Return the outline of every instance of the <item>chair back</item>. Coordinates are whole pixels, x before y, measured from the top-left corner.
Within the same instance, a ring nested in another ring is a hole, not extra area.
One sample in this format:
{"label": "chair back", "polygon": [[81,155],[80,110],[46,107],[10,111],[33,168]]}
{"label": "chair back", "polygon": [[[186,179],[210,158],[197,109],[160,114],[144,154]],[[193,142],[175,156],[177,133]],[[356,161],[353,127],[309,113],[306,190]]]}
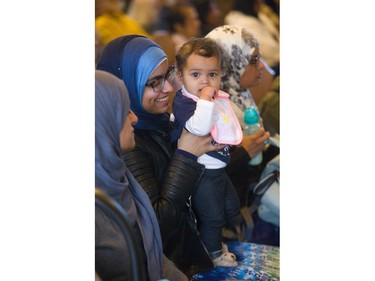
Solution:
{"label": "chair back", "polygon": [[95,188],[95,204],[107,212],[113,220],[117,223],[121,230],[124,236],[129,249],[129,253],[131,266],[130,276],[130,280],[141,281],[145,281],[144,267],[142,262],[140,249],[136,245],[138,246],[135,234],[129,219],[124,209],[120,205],[120,204],[111,198],[101,190],[99,188]]}

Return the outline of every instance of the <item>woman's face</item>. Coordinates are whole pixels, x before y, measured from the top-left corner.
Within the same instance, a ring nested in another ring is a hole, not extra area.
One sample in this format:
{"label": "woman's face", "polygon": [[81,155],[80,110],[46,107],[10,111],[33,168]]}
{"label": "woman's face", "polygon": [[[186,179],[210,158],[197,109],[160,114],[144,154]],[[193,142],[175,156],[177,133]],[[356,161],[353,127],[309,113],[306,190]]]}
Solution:
{"label": "woman's face", "polygon": [[251,56],[250,62],[243,73],[240,78],[240,87],[243,88],[249,88],[258,85],[263,76],[263,72],[265,68],[265,67],[262,61],[260,60],[259,51],[257,48]]}
{"label": "woman's face", "polygon": [[[142,100],[142,104],[145,111],[152,114],[159,114],[166,113],[168,109],[169,99],[169,93],[175,90],[174,89],[170,81],[165,80],[164,85],[160,93],[155,93],[152,86],[145,86]],[[167,73],[169,65],[167,59],[160,64],[150,76],[147,83],[157,80],[160,82],[164,79]]]}
{"label": "woman's face", "polygon": [[137,123],[138,119],[137,117],[132,110],[129,110],[129,112],[119,136],[120,140],[120,147],[122,151],[125,151],[133,149],[135,147],[134,130],[133,126]]}
{"label": "woman's face", "polygon": [[209,4],[209,10],[206,18],[207,24],[208,24],[213,27],[216,27],[221,25],[221,21],[222,13],[215,1],[211,1]]}
{"label": "woman's face", "polygon": [[191,7],[189,7],[185,9],[185,18],[184,25],[182,26],[180,31],[186,38],[197,37],[200,35],[200,31],[201,23],[197,12],[195,8]]}

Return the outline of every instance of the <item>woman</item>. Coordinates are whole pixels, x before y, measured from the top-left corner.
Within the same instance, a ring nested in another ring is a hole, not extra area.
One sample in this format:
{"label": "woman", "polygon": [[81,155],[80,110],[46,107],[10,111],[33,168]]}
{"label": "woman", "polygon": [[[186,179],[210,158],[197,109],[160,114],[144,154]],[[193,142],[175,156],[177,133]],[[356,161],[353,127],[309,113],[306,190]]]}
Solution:
{"label": "woman", "polygon": [[[137,118],[130,109],[130,103],[127,91],[122,81],[110,74],[102,71],[96,71],[95,78],[95,185],[107,193],[112,199],[117,201],[124,209],[133,223],[136,235],[139,239],[138,246],[144,249],[143,254],[149,280],[159,280],[162,275],[162,246],[160,232],[155,214],[147,196],[131,174],[121,157],[121,151],[132,149],[135,144],[132,126],[137,122]],[[101,209],[96,208],[95,217],[96,221],[95,244],[95,253],[96,271],[103,280],[126,280],[129,275],[129,258],[124,238],[118,228]]]}
{"label": "woman", "polygon": [[[245,107],[256,105],[250,92],[249,88],[258,84],[262,78],[265,67],[265,63],[260,55],[258,40],[246,29],[241,27],[229,25],[225,25],[215,29],[205,36],[212,39],[221,45],[226,53],[228,64],[228,73],[222,78],[221,87],[225,92],[229,93],[233,108],[239,120],[243,124]],[[269,138],[270,134],[262,128],[259,132],[251,136],[244,136],[242,144],[232,156],[232,161],[237,164],[228,166],[233,172],[238,171],[237,167],[247,167],[248,161],[262,151],[264,146],[263,142]],[[242,173],[244,169],[239,169]],[[256,177],[255,181],[259,180]]]}
{"label": "woman", "polygon": [[184,43],[191,38],[200,36],[201,21],[200,20],[196,8],[191,4],[186,3],[184,4],[176,4],[171,7],[169,11],[168,18],[170,31],[172,34],[172,39],[174,43],[176,53]]}
{"label": "woman", "polygon": [[[213,39],[221,45],[226,52],[229,70],[222,80],[221,86],[223,90],[229,93],[233,108],[236,108],[235,112],[239,120],[243,122],[244,111],[248,105],[256,106],[251,94],[249,88],[257,85],[262,78],[263,72],[267,66],[260,53],[258,41],[248,29],[242,27],[231,25],[225,25],[212,30],[206,37]],[[261,128],[259,132],[250,136],[244,136],[241,146],[234,148],[231,152],[231,162],[227,167],[227,172],[240,195],[239,196],[242,200],[241,204],[245,205],[253,198],[246,198],[249,184],[258,182],[265,165],[279,153],[279,148],[272,146],[268,146],[264,150],[264,141],[270,137],[270,133]],[[247,164],[252,158],[263,151],[263,161],[258,167],[252,167]],[[261,229],[255,226],[251,242],[258,233],[258,228],[261,233]],[[255,241],[260,243],[268,241]]]}
{"label": "woman", "polygon": [[246,29],[238,26],[230,25],[223,25],[225,26],[218,27],[206,35],[206,37],[211,38],[221,45],[226,53],[228,70],[226,74],[222,79],[221,87],[225,91],[230,94],[230,99],[234,104],[235,111],[239,120],[243,122],[243,113],[248,106],[256,106],[253,97],[248,89],[259,84],[263,76],[263,73],[265,69],[265,63],[260,55],[258,40]]}
{"label": "woman", "polygon": [[199,17],[199,19],[201,22],[201,36],[204,36],[209,32],[215,28],[221,25],[222,25],[222,13],[216,1],[217,0],[192,0],[191,2],[194,6],[195,7]]}
{"label": "woman", "polygon": [[160,225],[164,254],[169,258],[189,277],[198,272],[208,270],[214,266],[199,238],[195,228],[195,223],[190,209],[187,204],[204,170],[204,166],[196,162],[198,157],[204,153],[222,148],[222,146],[215,146],[211,145],[212,136],[198,137],[185,131],[179,141],[176,152],[172,150],[170,136],[171,124],[167,113],[169,101],[169,92],[174,91],[169,79],[173,74],[173,70],[169,68],[167,56],[157,44],[143,36],[134,35],[120,37],[108,43],[104,49],[97,65],[98,69],[107,71],[122,79],[128,88],[131,102],[131,108],[139,118],[138,123],[134,126],[136,145],[134,149],[123,154],[127,166],[150,198]]}

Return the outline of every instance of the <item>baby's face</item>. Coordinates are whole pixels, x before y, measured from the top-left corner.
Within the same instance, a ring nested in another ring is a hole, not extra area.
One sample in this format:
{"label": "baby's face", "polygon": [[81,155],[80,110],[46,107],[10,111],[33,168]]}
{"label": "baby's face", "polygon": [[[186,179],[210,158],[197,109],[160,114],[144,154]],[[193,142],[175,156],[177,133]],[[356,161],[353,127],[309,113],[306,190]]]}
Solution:
{"label": "baby's face", "polygon": [[222,74],[218,59],[216,57],[212,57],[208,58],[194,54],[193,54],[188,58],[186,66],[183,70],[181,74],[184,86],[189,93],[199,97],[201,89],[206,86],[211,86],[220,89],[220,85]]}

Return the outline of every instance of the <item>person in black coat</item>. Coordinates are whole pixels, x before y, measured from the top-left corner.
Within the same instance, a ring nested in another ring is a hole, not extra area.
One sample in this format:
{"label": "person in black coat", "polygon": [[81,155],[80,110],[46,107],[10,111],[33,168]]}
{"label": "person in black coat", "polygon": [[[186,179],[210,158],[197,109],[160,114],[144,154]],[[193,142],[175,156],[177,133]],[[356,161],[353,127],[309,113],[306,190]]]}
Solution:
{"label": "person in black coat", "polygon": [[169,92],[174,91],[171,81],[173,74],[173,67],[169,67],[167,56],[161,48],[151,40],[145,37],[137,35],[129,35],[117,38],[107,44],[102,53],[97,65],[97,69],[107,71],[122,79],[128,88],[131,102],[131,108],[138,117],[138,123],[134,126],[136,145],[134,149],[123,154],[123,158],[128,168],[148,195],[154,208],[160,227],[164,254],[175,263],[177,267],[189,277],[199,272],[206,271],[214,268],[212,261],[197,234],[194,216],[189,205],[190,198],[204,171],[204,166],[197,162],[197,157],[209,151],[220,149],[223,146],[213,146],[211,142],[212,136],[199,137],[185,131],[181,137],[175,151],[171,145],[170,133],[172,124],[167,113],[169,101]]}

